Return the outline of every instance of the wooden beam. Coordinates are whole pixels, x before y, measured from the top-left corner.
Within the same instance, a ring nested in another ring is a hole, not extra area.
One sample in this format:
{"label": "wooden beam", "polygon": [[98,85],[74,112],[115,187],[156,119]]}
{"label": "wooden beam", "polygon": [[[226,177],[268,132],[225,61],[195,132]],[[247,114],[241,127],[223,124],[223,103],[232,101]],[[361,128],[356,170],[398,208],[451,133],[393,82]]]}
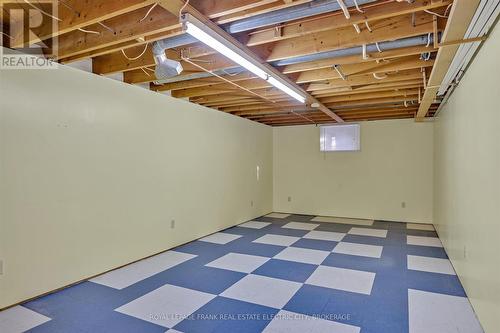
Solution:
{"label": "wooden beam", "polygon": [[[450,66],[460,45],[450,45],[439,49],[430,77],[417,114],[415,118],[418,121],[423,121],[426,116],[428,111],[436,96]],[[463,39],[464,36],[479,4],[480,0],[456,0],[453,4],[441,42],[444,43],[455,40]]]}
{"label": "wooden beam", "polygon": [[[187,8],[189,13],[205,24],[210,29],[211,29],[221,36],[229,43],[242,50],[250,57],[262,63],[262,60],[249,49],[213,22],[193,8]],[[307,103],[317,104],[319,109],[337,122],[341,122],[344,121],[315,98],[304,90],[298,85],[269,64],[263,63],[262,65],[276,78],[278,78],[292,86],[297,90],[302,92],[306,98]],[[166,9],[170,11],[175,15],[177,13],[169,8]],[[180,0],[173,0],[174,2]]]}
{"label": "wooden beam", "polygon": [[[53,37],[61,35],[72,31],[81,28],[121,15],[140,8],[154,4],[156,0],[122,0],[118,1],[102,0],[76,0],[70,2],[70,9],[60,1],[58,5],[58,18],[62,20],[57,23],[57,31],[52,31],[52,22],[45,17],[44,22],[41,27],[34,29],[34,34],[30,34],[28,40],[30,44]],[[19,47],[23,45],[23,33],[15,35],[10,47]]]}
{"label": "wooden beam", "polygon": [[270,47],[270,54],[266,61],[273,61],[322,52],[343,49],[378,42],[398,39],[426,34],[433,31],[433,23],[432,16],[426,13],[416,13],[416,26],[412,27],[409,23],[412,15],[406,15],[394,17],[384,20],[373,22],[370,24],[372,31],[363,30],[358,34],[352,27],[348,27],[311,34],[305,36],[288,39],[276,43]]}
{"label": "wooden beam", "polygon": [[[338,69],[346,76],[349,77],[359,75],[400,71],[425,67],[431,67],[435,61],[431,60],[427,61],[422,60],[417,56],[409,56],[402,58],[396,58],[378,63],[374,61],[356,64],[343,65],[339,65]],[[298,84],[340,78],[338,72],[333,67],[308,71],[301,73],[297,79]]]}
{"label": "wooden beam", "polygon": [[437,49],[433,49],[432,47],[420,46],[414,46],[410,47],[406,47],[389,50],[383,50],[383,52],[376,52],[368,53],[368,59],[363,59],[361,55],[357,55],[340,57],[335,57],[314,61],[299,63],[285,66],[283,72],[286,74],[324,68],[329,68],[335,65],[358,64],[356,63],[369,62],[379,60],[396,58],[413,55],[419,55],[428,52],[437,52]]}
{"label": "wooden beam", "polygon": [[[451,4],[452,0],[416,0],[412,3],[402,2],[383,3],[376,5],[365,6],[362,13],[356,11],[351,13],[350,19],[346,19],[342,12],[339,11],[327,14],[317,18],[310,18],[294,22],[284,24],[278,28],[274,27],[269,28],[250,33],[250,37],[247,43],[248,46],[254,46],[278,41],[291,38],[303,36],[308,34],[346,27],[352,28],[352,24],[363,24],[362,29],[367,30],[364,26],[365,21],[370,21],[382,20],[396,16],[414,13],[419,11],[428,10],[445,6]],[[280,29],[278,34],[276,29]]]}

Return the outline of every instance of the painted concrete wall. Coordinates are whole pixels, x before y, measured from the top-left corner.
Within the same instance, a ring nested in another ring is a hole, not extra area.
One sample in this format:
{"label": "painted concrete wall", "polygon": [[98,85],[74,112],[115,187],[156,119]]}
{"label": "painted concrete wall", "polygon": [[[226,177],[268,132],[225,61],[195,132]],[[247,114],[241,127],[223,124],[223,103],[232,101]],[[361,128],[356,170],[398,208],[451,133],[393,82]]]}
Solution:
{"label": "painted concrete wall", "polygon": [[[3,262],[3,273],[0,277],[0,308],[102,272],[270,212],[272,208],[272,128],[143,89],[69,68],[63,68],[53,71],[1,71],[0,77],[0,258]],[[260,179],[257,179],[256,166],[260,166]],[[170,227],[175,218],[175,229]]]}
{"label": "painted concrete wall", "polygon": [[361,150],[357,152],[319,152],[320,127],[302,126],[274,128],[274,210],[278,211],[332,216],[349,217],[428,223],[432,222],[432,192],[433,170],[432,162],[433,148],[433,123],[416,124],[413,120],[361,122]]}
{"label": "painted concrete wall", "polygon": [[500,267],[499,263],[500,241],[500,111],[499,103],[500,91],[500,29],[498,25],[471,65],[447,104],[440,113],[435,125],[435,200],[434,223],[455,268],[464,286],[476,312],[486,332],[500,332]]}

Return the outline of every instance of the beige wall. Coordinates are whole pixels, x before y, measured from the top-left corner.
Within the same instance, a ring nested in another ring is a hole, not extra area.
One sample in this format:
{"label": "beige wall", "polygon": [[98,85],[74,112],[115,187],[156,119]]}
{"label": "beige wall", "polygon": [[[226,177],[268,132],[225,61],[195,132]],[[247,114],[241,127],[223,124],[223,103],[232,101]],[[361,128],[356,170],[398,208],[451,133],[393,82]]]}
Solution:
{"label": "beige wall", "polygon": [[500,110],[499,106],[500,82],[499,56],[500,52],[500,29],[498,25],[466,73],[460,84],[437,118],[435,129],[435,205],[434,222],[448,254],[487,333],[500,332],[500,258]]}
{"label": "beige wall", "polygon": [[[323,153],[319,151],[319,127],[311,126],[301,126],[274,128],[274,211],[347,217],[368,218],[428,223],[432,221],[432,181],[433,123],[416,124],[413,120],[361,122],[361,152],[335,152]],[[406,202],[406,208],[402,208],[402,202]],[[291,202],[287,201],[290,195]]]}
{"label": "beige wall", "polygon": [[[136,87],[68,68],[55,71],[2,71],[0,77],[0,257],[3,262],[3,273],[0,277],[0,308],[189,241],[213,232],[270,212],[272,208],[272,128]],[[256,175],[256,166],[260,166],[260,181]],[[175,229],[170,228],[172,218],[176,220]]]}

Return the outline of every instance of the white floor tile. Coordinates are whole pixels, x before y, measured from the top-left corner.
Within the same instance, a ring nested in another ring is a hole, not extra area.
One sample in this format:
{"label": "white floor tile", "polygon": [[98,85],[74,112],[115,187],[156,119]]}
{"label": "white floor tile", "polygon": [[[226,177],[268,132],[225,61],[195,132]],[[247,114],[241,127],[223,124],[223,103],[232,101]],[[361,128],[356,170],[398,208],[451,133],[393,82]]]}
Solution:
{"label": "white floor tile", "polygon": [[205,237],[198,240],[200,241],[218,244],[226,244],[239,238],[243,236],[239,235],[238,235],[221,232],[218,232]]}
{"label": "white floor tile", "polygon": [[406,229],[420,230],[433,231],[435,230],[432,224],[425,224],[411,223],[407,223],[406,227],[408,228]]}
{"label": "white floor tile", "polygon": [[175,266],[196,257],[196,255],[173,251],[168,251],[157,255],[109,272],[94,278],[89,281],[117,289],[122,289]]}
{"label": "white floor tile", "polygon": [[266,217],[275,218],[286,218],[290,216],[292,214],[278,213],[271,213],[267,215],[265,215]]}
{"label": "white floor tile", "polygon": [[336,217],[330,217],[318,216],[314,218],[310,221],[320,222],[333,223],[345,224],[360,225],[364,225],[369,226],[373,225],[373,220],[357,219],[346,218]]}
{"label": "white floor tile", "polygon": [[22,306],[15,306],[0,312],[0,332],[13,333],[24,332],[42,324],[51,320],[52,319]]}
{"label": "white floor tile", "polygon": [[386,238],[387,234],[387,230],[379,229],[359,228],[354,227],[349,230],[348,234],[358,235],[376,237],[382,238]]}
{"label": "white floor tile", "polygon": [[346,234],[344,233],[333,232],[323,231],[317,231],[313,230],[302,237],[308,239],[322,240],[329,241],[333,241],[337,242],[341,241]]}
{"label": "white floor tile", "polygon": [[290,261],[320,265],[330,253],[330,252],[318,250],[309,249],[293,247],[288,247],[279,253],[273,258],[277,259]]}
{"label": "white floor tile", "polygon": [[205,266],[234,271],[246,273],[250,273],[262,265],[270,259],[270,258],[258,256],[250,255],[235,253],[229,253],[225,255],[205,265]]}
{"label": "white floor tile", "polygon": [[261,229],[271,224],[272,223],[257,221],[248,221],[250,222],[246,222],[239,225],[241,227],[256,229]]}
{"label": "white floor tile", "polygon": [[484,333],[479,323],[467,298],[410,289],[408,291],[409,329],[409,333]]}
{"label": "white floor tile", "polygon": [[300,239],[299,237],[288,236],[271,234],[267,234],[263,236],[253,241],[253,242],[258,243],[269,244],[274,245],[285,246],[289,246],[296,242],[296,241]]}
{"label": "white floor tile", "polygon": [[215,295],[167,284],[114,310],[167,328],[171,328],[186,318],[215,297]]}
{"label": "white floor tile", "polygon": [[250,274],[240,280],[222,293],[221,296],[275,308],[282,309],[303,284],[295,282],[285,280]]}
{"label": "white floor tile", "polygon": [[443,247],[441,241],[436,237],[413,236],[408,235],[407,238],[407,244],[410,245],[426,246],[435,247]]}
{"label": "white floor tile", "polygon": [[319,226],[319,224],[307,223],[295,222],[291,222],[282,226],[282,228],[296,229],[301,230],[312,230]]}
{"label": "white floor tile", "polygon": [[269,325],[264,329],[263,333],[322,333],[326,332],[339,333],[360,333],[360,328],[358,327],[315,317],[311,317],[303,314],[281,310],[273,319]]}
{"label": "white floor tile", "polygon": [[452,275],[456,275],[456,274],[451,263],[448,259],[436,258],[419,256],[409,255],[407,257],[407,263],[408,269],[421,271],[428,272],[447,274]]}
{"label": "white floor tile", "polygon": [[368,257],[375,258],[380,258],[382,253],[383,247],[374,245],[362,244],[346,242],[339,242],[335,247],[332,252],[335,253],[351,255]]}
{"label": "white floor tile", "polygon": [[325,266],[319,266],[306,282],[306,284],[314,285],[328,288],[341,290],[370,295],[376,273]]}

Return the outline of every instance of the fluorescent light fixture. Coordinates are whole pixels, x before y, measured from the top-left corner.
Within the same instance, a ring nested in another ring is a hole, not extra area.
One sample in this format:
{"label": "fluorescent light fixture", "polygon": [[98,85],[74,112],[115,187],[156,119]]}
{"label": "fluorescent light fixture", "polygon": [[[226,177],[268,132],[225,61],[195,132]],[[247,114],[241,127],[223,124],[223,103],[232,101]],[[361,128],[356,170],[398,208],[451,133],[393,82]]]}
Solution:
{"label": "fluorescent light fixture", "polygon": [[263,65],[257,60],[247,54],[236,46],[229,42],[226,38],[210,28],[200,21],[189,14],[184,14],[182,17],[183,30],[200,41],[238,64],[254,74],[258,77],[267,81],[272,85],[304,104],[306,99],[300,91],[281,78],[275,78],[276,74],[272,72]]}
{"label": "fluorescent light fixture", "polygon": [[305,97],[292,89],[287,85],[282,82],[271,76],[267,79],[269,83],[276,87],[297,100],[302,103],[306,102],[305,101]]}

